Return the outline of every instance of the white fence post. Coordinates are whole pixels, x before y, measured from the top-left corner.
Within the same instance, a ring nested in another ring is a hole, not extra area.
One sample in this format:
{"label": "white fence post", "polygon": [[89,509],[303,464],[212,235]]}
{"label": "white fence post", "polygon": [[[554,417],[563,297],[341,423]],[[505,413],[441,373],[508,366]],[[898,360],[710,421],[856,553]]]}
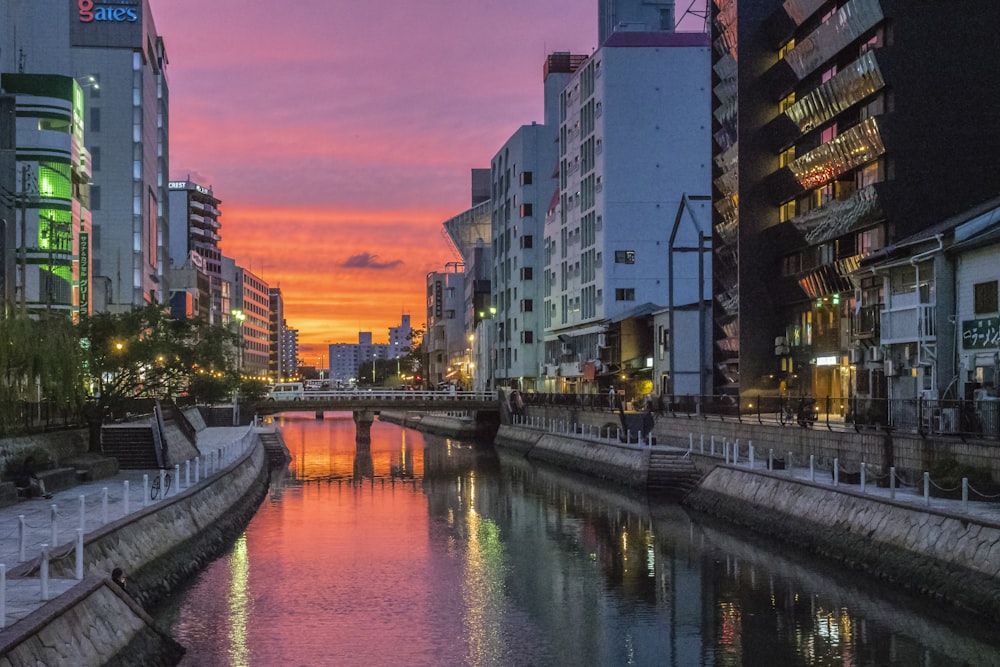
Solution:
{"label": "white fence post", "polygon": [[864,461],[862,461],[860,469],[860,488],[862,493],[865,493],[866,489],[866,465]]}
{"label": "white fence post", "polygon": [[50,538],[50,544],[55,545],[57,544],[58,528],[58,524],[57,505],[53,503],[50,507],[50,527],[51,531]]}
{"label": "white fence post", "polygon": [[6,567],[4,564],[0,564],[0,629],[6,628]]}
{"label": "white fence post", "polygon": [[44,601],[49,601],[48,581],[49,575],[49,544],[42,544],[42,558],[40,568],[41,599]]}
{"label": "white fence post", "polygon": [[195,460],[195,478],[194,480],[195,484],[199,483],[200,477],[200,457],[196,455]]}
{"label": "white fence post", "polygon": [[964,477],[962,480],[962,507],[963,511],[968,511],[968,478]]}
{"label": "white fence post", "polygon": [[786,469],[789,475],[792,476],[793,464],[793,455],[791,451],[787,452]]}
{"label": "white fence post", "polygon": [[123,483],[123,516],[127,516],[130,512],[129,503],[129,495],[130,487],[129,480],[125,480]]}
{"label": "white fence post", "polygon": [[75,576],[76,580],[81,581],[83,578],[84,563],[83,554],[83,544],[84,546],[83,536],[84,532],[82,528],[77,530],[77,535],[75,559]]}
{"label": "white fence post", "polygon": [[925,471],[923,474],[923,488],[924,502],[925,506],[930,506],[929,489],[929,472]]}
{"label": "white fence post", "polygon": [[86,515],[85,498],[84,494],[79,496],[80,504],[80,510],[79,514],[80,518],[79,528],[84,531],[86,527]]}
{"label": "white fence post", "polygon": [[174,491],[174,495],[177,495],[180,489],[181,480],[180,477],[180,465],[175,463],[174,470],[175,474],[174,475],[175,486]]}
{"label": "white fence post", "polygon": [[102,487],[102,525],[107,524],[109,519],[108,508],[108,487]]}
{"label": "white fence post", "polygon": [[143,474],[143,483],[142,504],[143,508],[147,506],[149,501],[149,478],[148,474]]}
{"label": "white fence post", "polygon": [[895,500],[896,482],[896,475],[895,473],[896,469],[894,466],[890,468],[890,498]]}
{"label": "white fence post", "polygon": [[833,463],[833,482],[834,486],[839,486],[839,458],[835,457]]}
{"label": "white fence post", "polygon": [[185,488],[190,487],[191,483],[191,475],[190,477],[191,469],[191,463],[190,459],[185,461]]}
{"label": "white fence post", "polygon": [[19,555],[18,562],[24,562],[26,559],[26,528],[25,515],[19,515],[19,523],[18,527],[19,531]]}
{"label": "white fence post", "polygon": [[815,482],[815,455],[811,454],[809,458],[809,477],[811,482]]}

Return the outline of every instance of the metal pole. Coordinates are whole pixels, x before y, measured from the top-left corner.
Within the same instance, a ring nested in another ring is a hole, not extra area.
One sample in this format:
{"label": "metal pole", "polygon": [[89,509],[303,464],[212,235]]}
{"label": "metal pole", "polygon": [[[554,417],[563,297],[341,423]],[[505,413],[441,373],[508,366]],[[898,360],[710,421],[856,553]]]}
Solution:
{"label": "metal pole", "polygon": [[77,532],[76,553],[75,570],[75,578],[79,581],[83,579],[83,571],[84,567],[83,554],[83,547],[84,543],[83,538],[84,529],[78,529]]}

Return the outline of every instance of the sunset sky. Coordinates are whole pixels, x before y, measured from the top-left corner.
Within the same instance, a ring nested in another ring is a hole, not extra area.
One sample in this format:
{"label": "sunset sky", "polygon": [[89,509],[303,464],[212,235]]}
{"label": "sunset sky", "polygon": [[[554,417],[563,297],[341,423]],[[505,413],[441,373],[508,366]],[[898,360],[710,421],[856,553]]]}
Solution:
{"label": "sunset sky", "polygon": [[289,3],[224,0],[164,0],[153,3],[154,18],[169,57],[171,180],[188,178],[212,187],[222,202],[222,252],[283,291],[287,323],[300,331],[301,358],[308,365],[318,364],[328,342],[357,342],[358,331],[371,331],[378,343],[406,312],[418,328],[425,322],[424,275],[460,258],[443,237],[441,222],[470,207],[470,169],[488,166],[492,155],[520,125],[542,120],[542,69],[546,54],[556,51],[591,54],[597,42],[597,0],[301,0]]}

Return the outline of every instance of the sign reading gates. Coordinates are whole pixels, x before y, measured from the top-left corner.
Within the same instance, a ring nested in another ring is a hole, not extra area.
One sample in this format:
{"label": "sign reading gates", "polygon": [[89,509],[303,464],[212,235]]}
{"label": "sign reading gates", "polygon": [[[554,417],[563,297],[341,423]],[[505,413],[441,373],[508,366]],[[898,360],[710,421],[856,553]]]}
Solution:
{"label": "sign reading gates", "polygon": [[962,348],[966,350],[981,349],[990,349],[1000,347],[1000,318],[993,318],[975,319],[962,321]]}
{"label": "sign reading gates", "polygon": [[87,46],[133,48],[142,48],[144,44],[142,33],[145,0],[69,0],[71,41],[73,46]]}
{"label": "sign reading gates", "polygon": [[138,22],[138,13],[137,2],[130,0],[123,2],[112,0],[77,0],[80,21],[86,23],[97,21],[126,22]]}

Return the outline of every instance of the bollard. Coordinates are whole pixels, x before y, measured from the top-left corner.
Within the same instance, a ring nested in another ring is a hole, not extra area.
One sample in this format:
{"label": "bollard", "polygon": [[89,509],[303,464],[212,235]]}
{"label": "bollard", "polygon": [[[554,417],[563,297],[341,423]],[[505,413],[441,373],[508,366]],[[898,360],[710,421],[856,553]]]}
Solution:
{"label": "bollard", "polygon": [[200,457],[196,456],[195,459],[195,477],[194,481],[196,485],[199,482],[200,476]]}
{"label": "bollard", "polygon": [[84,531],[78,528],[77,532],[76,551],[75,555],[76,559],[75,564],[75,577],[77,581],[81,581],[83,578],[84,563],[83,558],[83,548],[84,544],[83,537]]}
{"label": "bollard", "polygon": [[839,458],[834,457],[833,466],[833,482],[834,486],[839,486]]}
{"label": "bollard", "polygon": [[180,475],[180,465],[175,463],[174,470],[174,479],[175,485],[173,495],[177,495],[180,489],[180,482],[181,484]]}
{"label": "bollard", "polygon": [[40,573],[41,597],[42,601],[48,601],[49,599],[48,583],[49,565],[49,544],[42,544],[42,557],[40,567]]}
{"label": "bollard", "polygon": [[50,544],[57,545],[58,525],[57,505],[53,503],[50,507],[50,527],[51,531],[50,538]]}
{"label": "bollard", "polygon": [[890,498],[895,500],[896,483],[895,466],[890,467]]}
{"label": "bollard", "polygon": [[621,431],[621,426],[617,427],[617,438],[620,442]]}
{"label": "bollard", "polygon": [[0,564],[0,629],[4,629],[6,626],[6,567],[4,564]]}
{"label": "bollard", "polygon": [[767,467],[768,471],[773,471],[774,450],[771,447],[769,450]]}
{"label": "bollard", "polygon": [[815,481],[815,459],[814,455],[810,455],[809,460],[809,478],[811,482]]}
{"label": "bollard", "polygon": [[166,472],[164,469],[160,469],[159,472],[160,487],[161,495],[160,497],[164,499],[166,498],[166,493],[167,489],[165,483],[165,478]]}
{"label": "bollard", "polygon": [[963,511],[968,511],[968,478],[966,477],[962,479],[962,507]]}
{"label": "bollard", "polygon": [[109,520],[108,507],[108,487],[102,487],[102,525],[107,524]]}
{"label": "bollard", "polygon": [[923,488],[924,502],[925,506],[930,506],[929,489],[929,472],[925,471],[923,474]]}
{"label": "bollard", "polygon": [[19,532],[19,555],[18,562],[24,562],[26,559],[26,526],[25,517],[23,514],[19,516],[19,524],[18,528]]}
{"label": "bollard", "polygon": [[704,454],[705,449],[704,448],[704,433],[700,434],[700,454]]}
{"label": "bollard", "polygon": [[147,506],[149,501],[149,478],[148,474],[143,474],[143,483],[142,504],[143,508]]}
{"label": "bollard", "polygon": [[123,483],[123,516],[127,516],[130,512],[129,503],[129,486],[130,488],[129,480],[125,480]]}
{"label": "bollard", "polygon": [[723,448],[724,460],[727,465],[730,463],[729,445],[728,441],[724,439],[723,442]]}
{"label": "bollard", "polygon": [[786,469],[789,475],[792,476],[793,464],[793,456],[791,451],[787,452],[786,465]]}
{"label": "bollard", "polygon": [[715,437],[713,434],[710,439],[710,453],[713,457],[715,454]]}
{"label": "bollard", "polygon": [[732,461],[733,465],[738,464],[739,456],[739,439],[737,438],[733,444],[732,453]]}
{"label": "bollard", "polygon": [[693,433],[689,433],[689,448],[688,452],[690,453],[693,452]]}
{"label": "bollard", "polygon": [[85,498],[84,494],[79,496],[80,504],[80,523],[79,528],[84,531],[86,527],[86,515]]}
{"label": "bollard", "polygon": [[860,469],[860,489],[863,494],[866,490],[866,465],[864,461],[862,461]]}
{"label": "bollard", "polygon": [[748,458],[749,464],[750,469],[754,468],[755,456],[754,448],[750,440],[748,445],[749,449]]}
{"label": "bollard", "polygon": [[190,459],[185,461],[185,488],[190,487],[191,483],[191,478],[190,474],[191,470]]}

